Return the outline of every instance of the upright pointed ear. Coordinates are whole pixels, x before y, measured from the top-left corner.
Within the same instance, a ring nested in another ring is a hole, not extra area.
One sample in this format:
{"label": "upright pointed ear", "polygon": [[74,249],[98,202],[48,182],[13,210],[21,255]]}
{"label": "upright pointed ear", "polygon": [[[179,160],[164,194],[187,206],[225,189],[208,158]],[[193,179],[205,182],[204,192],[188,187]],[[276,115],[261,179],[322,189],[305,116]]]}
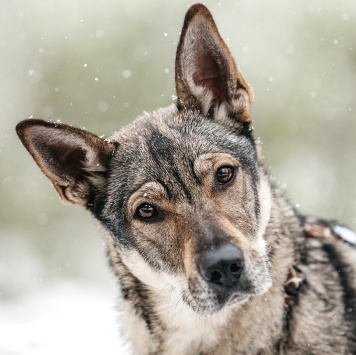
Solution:
{"label": "upright pointed ear", "polygon": [[63,124],[53,123],[35,119],[30,119],[20,122],[16,127],[16,131],[22,142],[43,172],[52,182],[60,197],[64,202],[70,204],[75,203],[88,207],[89,201],[93,192],[105,184],[109,160],[115,150],[115,145],[100,138],[86,131]]}
{"label": "upright pointed ear", "polygon": [[242,123],[250,123],[250,105],[253,99],[253,93],[250,87],[238,69],[230,52],[220,35],[210,12],[203,4],[196,4],[191,7],[186,14],[176,57],[176,87],[178,99],[177,103],[178,109],[189,108],[195,108],[201,110],[204,115],[211,116],[217,119],[227,116]]}

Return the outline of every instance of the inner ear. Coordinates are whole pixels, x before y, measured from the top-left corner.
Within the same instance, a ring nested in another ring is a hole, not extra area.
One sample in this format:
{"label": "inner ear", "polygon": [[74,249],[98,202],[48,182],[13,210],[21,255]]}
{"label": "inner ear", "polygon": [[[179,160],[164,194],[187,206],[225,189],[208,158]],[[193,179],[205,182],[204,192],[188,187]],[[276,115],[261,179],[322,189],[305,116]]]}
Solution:
{"label": "inner ear", "polygon": [[75,203],[88,206],[90,196],[95,192],[101,190],[105,184],[109,162],[116,148],[115,144],[106,141],[86,131],[66,125],[31,119],[20,122],[16,128],[19,136],[25,146],[45,175],[51,180],[61,199],[67,203]]}
{"label": "inner ear", "polygon": [[87,154],[83,148],[70,144],[64,143],[58,144],[58,142],[47,142],[39,141],[36,145],[35,143],[37,149],[43,152],[43,154],[49,157],[52,162],[52,172],[59,176],[62,176],[64,180],[72,181],[76,180],[80,180],[84,178],[83,173],[85,170],[86,156]]}
{"label": "inner ear", "polygon": [[212,105],[210,106],[215,106],[221,102],[226,101],[226,88],[224,84],[224,75],[219,71],[219,66],[212,56],[208,55],[203,52],[197,58],[195,66],[197,70],[192,75],[195,86],[203,87],[209,90],[212,94]]}

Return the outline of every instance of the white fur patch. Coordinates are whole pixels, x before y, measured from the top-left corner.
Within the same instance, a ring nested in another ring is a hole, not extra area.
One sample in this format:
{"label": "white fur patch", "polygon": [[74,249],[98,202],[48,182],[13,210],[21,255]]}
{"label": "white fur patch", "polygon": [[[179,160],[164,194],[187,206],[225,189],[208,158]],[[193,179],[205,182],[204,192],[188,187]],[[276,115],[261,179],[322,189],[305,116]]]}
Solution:
{"label": "white fur patch", "polygon": [[342,239],[351,244],[356,245],[356,233],[349,229],[348,228],[336,225],[337,226],[333,226],[333,228],[335,231]]}
{"label": "white fur patch", "polygon": [[170,280],[167,274],[153,270],[145,261],[139,253],[135,250],[120,252],[121,259],[123,263],[127,266],[131,273],[144,284],[150,286],[152,289],[160,291],[165,287],[173,282],[174,284],[174,280]]}
{"label": "white fur patch", "polygon": [[[183,301],[182,296],[187,282],[184,277],[173,276],[162,272],[157,272],[150,267],[136,251],[130,251],[121,253],[122,260],[124,263],[137,278],[150,288],[152,295],[151,299],[155,300],[155,311],[167,330],[165,337],[164,353],[175,355],[194,353],[194,349],[203,344],[208,352],[210,347],[217,343],[219,339],[219,329],[229,320],[229,316],[232,312],[231,308],[226,308],[216,314],[209,316],[199,316]],[[136,339],[132,339],[135,344],[134,348],[142,348],[142,342],[147,342],[146,348],[149,347],[150,341],[146,334],[142,334],[145,329],[137,323],[143,320],[133,318],[130,328],[126,330],[128,334],[135,334]],[[133,311],[126,308],[123,310],[132,314]]]}
{"label": "white fur patch", "polygon": [[259,193],[260,211],[260,220],[259,227],[257,235],[260,249],[265,255],[265,242],[263,236],[266,230],[268,223],[270,219],[272,200],[272,196],[270,186],[266,176],[260,171],[261,176]]}

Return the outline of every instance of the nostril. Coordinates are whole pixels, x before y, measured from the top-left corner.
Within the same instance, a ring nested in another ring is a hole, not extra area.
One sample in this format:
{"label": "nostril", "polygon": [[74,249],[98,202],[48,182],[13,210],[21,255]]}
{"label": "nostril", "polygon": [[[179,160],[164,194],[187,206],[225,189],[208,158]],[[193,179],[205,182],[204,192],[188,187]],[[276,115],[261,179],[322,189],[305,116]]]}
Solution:
{"label": "nostril", "polygon": [[240,272],[241,268],[241,266],[236,263],[232,263],[230,266],[230,271],[232,274],[236,274]]}
{"label": "nostril", "polygon": [[212,271],[211,273],[211,277],[209,281],[212,282],[219,282],[221,280],[223,275],[218,271]]}

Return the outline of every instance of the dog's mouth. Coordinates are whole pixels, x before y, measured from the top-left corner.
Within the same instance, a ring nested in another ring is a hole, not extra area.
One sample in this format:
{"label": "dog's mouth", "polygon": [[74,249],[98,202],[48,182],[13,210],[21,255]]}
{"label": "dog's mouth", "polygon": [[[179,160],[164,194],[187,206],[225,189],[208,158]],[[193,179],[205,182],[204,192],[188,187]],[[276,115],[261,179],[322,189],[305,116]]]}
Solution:
{"label": "dog's mouth", "polygon": [[233,306],[238,304],[242,304],[246,302],[249,299],[250,295],[242,294],[234,293],[236,294],[232,294],[232,295],[226,304],[226,306]]}
{"label": "dog's mouth", "polygon": [[212,315],[217,313],[223,309],[229,307],[238,307],[244,304],[250,298],[252,294],[244,294],[237,292],[227,293],[218,295],[211,293],[205,297],[195,298],[191,293],[183,292],[182,296],[182,300],[196,313],[202,316],[207,316]]}
{"label": "dog's mouth", "polygon": [[218,312],[222,309],[228,307],[238,307],[247,301],[252,296],[260,295],[268,291],[272,283],[267,259],[256,253],[246,253],[243,255],[241,251],[232,244],[225,244],[216,249],[212,253],[210,250],[201,254],[203,257],[198,258],[197,266],[196,270],[192,272],[188,279],[188,289],[183,294],[183,301],[187,304],[197,313],[201,315],[210,315]]}
{"label": "dog's mouth", "polygon": [[247,293],[233,292],[229,294],[219,295],[215,295],[211,293],[206,297],[202,297],[196,298],[189,293],[185,292],[182,293],[182,298],[183,302],[187,304],[194,312],[202,316],[207,316],[215,314],[222,310],[227,308],[231,308],[235,309],[238,308],[247,302],[251,297],[263,294],[263,293],[267,292],[270,286],[267,286],[263,292],[255,292]]}
{"label": "dog's mouth", "polygon": [[263,293],[267,292],[271,285],[271,280],[268,274],[261,283],[257,286],[252,285],[251,282],[247,282],[239,284],[232,288],[212,287],[206,283],[196,278],[189,279],[189,289],[183,292],[182,293],[182,300],[196,313],[203,316],[213,315],[226,308],[238,308],[248,301],[251,297],[263,294]]}

